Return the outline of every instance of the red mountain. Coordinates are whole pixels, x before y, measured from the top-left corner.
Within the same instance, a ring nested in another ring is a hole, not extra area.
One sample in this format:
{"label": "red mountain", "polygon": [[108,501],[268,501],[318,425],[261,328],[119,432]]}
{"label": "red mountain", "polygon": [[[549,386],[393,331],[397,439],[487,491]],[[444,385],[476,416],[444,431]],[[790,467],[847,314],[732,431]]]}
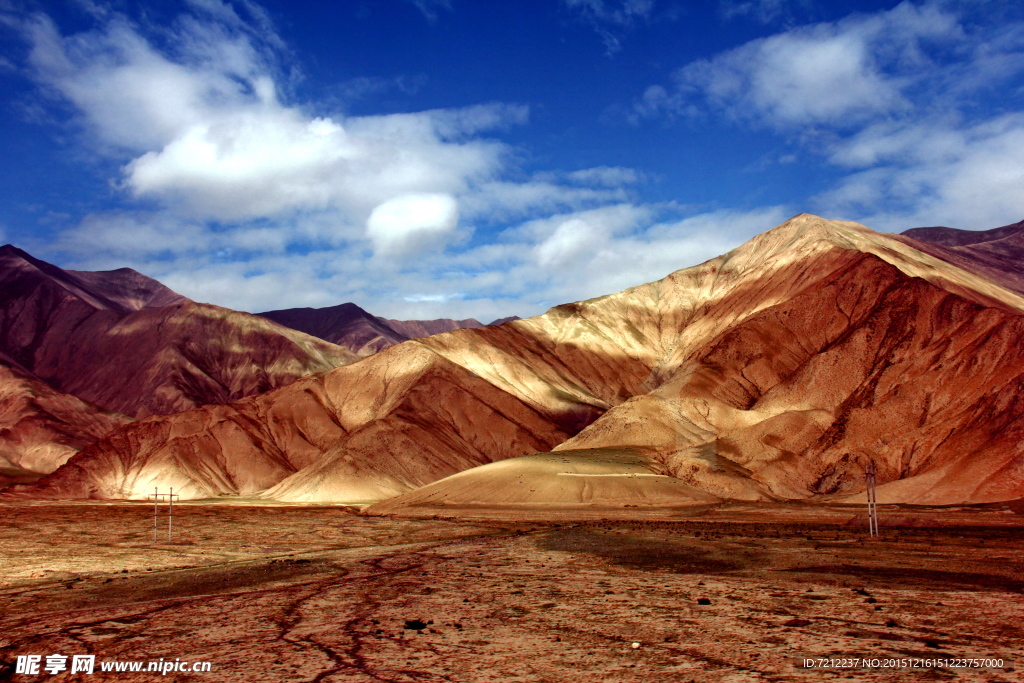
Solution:
{"label": "red mountain", "polygon": [[59,390],[109,410],[137,417],[186,410],[210,403],[224,403],[290,383],[298,377],[352,362],[356,357],[345,349],[251,315],[187,300],[154,280],[129,269],[92,273],[62,270],[9,245],[0,248],[0,350],[13,366]]}

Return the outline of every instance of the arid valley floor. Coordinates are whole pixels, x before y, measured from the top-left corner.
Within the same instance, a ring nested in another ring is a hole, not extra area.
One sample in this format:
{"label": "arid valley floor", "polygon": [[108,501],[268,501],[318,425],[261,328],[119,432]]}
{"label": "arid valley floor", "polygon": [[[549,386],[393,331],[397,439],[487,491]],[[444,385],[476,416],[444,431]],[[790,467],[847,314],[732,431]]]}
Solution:
{"label": "arid valley floor", "polygon": [[[345,508],[199,503],[175,505],[173,543],[166,540],[166,507],[161,507],[157,542],[153,543],[153,507],[143,503],[10,503],[1,505],[0,680],[236,681],[555,682],[864,680],[1017,681],[1024,662],[1024,577],[1022,573],[1024,508],[1010,504],[957,508],[882,507],[882,537],[869,541],[861,510],[850,507],[775,506],[734,504],[642,521],[604,520],[538,522],[410,520],[360,516]],[[17,654],[97,654],[97,660],[186,660],[211,661],[210,673],[15,674]],[[1007,661],[1004,669],[873,669],[805,670],[794,664],[802,657],[951,658],[1001,656]]]}

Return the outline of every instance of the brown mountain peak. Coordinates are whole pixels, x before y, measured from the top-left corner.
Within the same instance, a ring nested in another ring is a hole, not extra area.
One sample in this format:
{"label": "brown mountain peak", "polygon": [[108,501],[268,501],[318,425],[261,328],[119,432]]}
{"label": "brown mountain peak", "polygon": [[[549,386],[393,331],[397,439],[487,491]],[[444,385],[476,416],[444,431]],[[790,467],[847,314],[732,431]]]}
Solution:
{"label": "brown mountain peak", "polygon": [[297,308],[272,311],[257,314],[283,326],[306,333],[345,348],[362,358],[411,338],[394,329],[381,319],[372,315],[354,303],[344,303],[335,306],[322,308]]}
{"label": "brown mountain peak", "polygon": [[192,302],[152,279],[128,268],[97,272],[65,271],[13,247],[0,249],[0,352],[15,366],[57,389],[102,407],[136,417],[184,410],[208,403],[226,402],[286,384],[301,376],[353,362],[356,356],[337,346],[249,314]]}

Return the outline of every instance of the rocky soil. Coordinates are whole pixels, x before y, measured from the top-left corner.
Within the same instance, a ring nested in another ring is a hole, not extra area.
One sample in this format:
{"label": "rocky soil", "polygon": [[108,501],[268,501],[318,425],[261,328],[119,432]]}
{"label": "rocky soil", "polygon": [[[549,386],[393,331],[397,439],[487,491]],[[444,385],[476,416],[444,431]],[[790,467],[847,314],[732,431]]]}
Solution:
{"label": "rocky soil", "polygon": [[[778,507],[750,504],[705,508],[652,521],[566,520],[560,523],[414,521],[361,517],[342,509],[189,503],[176,508],[174,542],[152,541],[152,507],[140,504],[8,504],[1,507],[0,560],[5,569],[0,590],[0,680],[38,680],[11,673],[17,654],[96,654],[97,661],[183,659],[211,662],[211,674],[167,674],[167,681],[532,682],[622,681],[1017,681],[1024,655],[1024,633],[1019,618],[1024,582],[1021,565],[1023,509],[1001,504],[964,509],[883,506],[881,539],[868,540],[857,508]],[[875,669],[805,670],[796,663],[804,657],[938,658],[995,655],[1004,658],[1004,669]],[[153,674],[117,673],[117,680],[153,681]],[[94,680],[64,673],[45,680]]]}

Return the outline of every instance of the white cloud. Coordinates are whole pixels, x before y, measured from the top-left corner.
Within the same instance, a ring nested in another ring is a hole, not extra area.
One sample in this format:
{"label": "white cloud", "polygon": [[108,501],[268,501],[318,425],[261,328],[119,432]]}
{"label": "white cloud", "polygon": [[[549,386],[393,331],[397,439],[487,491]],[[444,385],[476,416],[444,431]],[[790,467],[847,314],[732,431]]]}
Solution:
{"label": "white cloud", "polygon": [[[40,250],[40,255],[75,269],[101,269],[128,266],[155,277],[190,298],[250,311],[354,302],[377,314],[398,318],[475,317],[484,321],[512,314],[533,315],[552,305],[599,295],[652,280],[720,253],[786,218],[782,208],[701,213],[671,204],[645,205],[634,194],[644,176],[634,169],[604,166],[529,175],[514,166],[510,147],[483,135],[528,122],[528,108],[498,102],[459,109],[358,117],[310,113],[315,108],[288,102],[277,54],[284,48],[255,5],[194,0],[202,14],[182,17],[156,41],[148,30],[111,11],[99,16],[100,28],[67,37],[42,15],[22,27],[32,47],[31,66],[39,83],[74,106],[98,150],[124,164],[119,186],[127,202],[121,210],[90,214]],[[649,3],[617,6],[623,17],[645,18]],[[613,5],[588,3],[589,11]]]}
{"label": "white cloud", "polygon": [[642,175],[633,168],[600,166],[567,173],[567,177],[570,181],[585,184],[612,187],[618,187],[635,184],[642,180]]}
{"label": "white cloud", "polygon": [[[843,173],[828,190],[811,199],[811,208],[819,213],[858,220],[878,229],[900,231],[916,226],[941,224],[980,228],[1018,221],[1024,214],[1020,198],[1024,192],[1023,121],[1015,109],[1024,68],[1024,28],[1018,14],[1004,13],[1013,3],[999,2],[980,3],[927,0],[921,3],[903,2],[893,9],[787,30],[680,68],[669,85],[651,85],[635,103],[636,121],[650,116],[691,117],[696,120],[713,114],[739,126],[773,129],[806,149],[801,160],[822,161]],[[778,2],[730,4],[745,11],[782,7]]]}
{"label": "white cloud", "polygon": [[[714,211],[685,216],[681,207],[624,203],[530,220],[511,226],[494,240],[467,248],[421,251],[415,260],[367,258],[359,240],[319,245],[293,254],[275,240],[298,233],[318,236],[320,217],[303,217],[286,225],[240,226],[218,232],[168,215],[126,214],[95,215],[64,236],[62,266],[88,270],[128,266],[154,277],[189,298],[254,312],[299,306],[324,307],[351,300],[377,315],[402,319],[475,318],[486,321],[513,314],[524,316],[538,314],[552,305],[599,296],[657,279],[730,250],[752,236],[781,222],[793,212],[781,206],[744,211]],[[439,222],[445,215],[435,209]]]}
{"label": "white cloud", "polygon": [[437,294],[433,295],[427,294],[416,294],[403,297],[404,301],[412,303],[446,303],[451,300],[464,298],[464,294],[460,292],[451,294]]}
{"label": "white cloud", "polygon": [[958,126],[953,122],[934,121],[912,125],[882,125],[871,128],[836,147],[832,157],[843,163],[871,167],[845,178],[834,188],[820,195],[815,201],[826,211],[851,216],[881,230],[902,231],[911,227],[940,224],[973,229],[989,228],[1022,220],[1024,214],[1024,114],[1010,114],[969,126]]}
{"label": "white cloud", "polygon": [[934,5],[918,6],[905,2],[890,11],[869,15],[854,15],[840,21],[797,28],[765,38],[754,40],[730,51],[686,65],[674,74],[674,83],[669,87],[658,85],[649,87],[634,107],[639,116],[692,114],[703,111],[720,112],[733,119],[782,128],[823,123],[842,126],[854,124],[874,116],[906,110],[910,105],[904,91],[933,69],[924,46],[934,43],[952,43],[962,32],[955,16]]}
{"label": "white cloud", "polygon": [[367,221],[367,235],[371,240],[378,255],[393,256],[419,250],[426,246],[443,243],[445,239],[453,235],[458,224],[458,203],[452,196],[444,194],[407,194],[387,201],[374,208]]}
{"label": "white cloud", "polygon": [[156,200],[191,218],[236,221],[279,216],[300,211],[336,211],[340,220],[363,222],[373,207],[399,195],[418,192],[460,193],[500,171],[507,149],[503,144],[477,137],[483,131],[526,122],[528,108],[501,103],[409,114],[347,118],[310,116],[299,107],[281,103],[274,75],[272,44],[236,27],[241,21],[233,9],[214,0],[203,0],[206,22],[187,15],[176,22],[174,54],[157,50],[135,25],[116,14],[101,29],[64,37],[49,18],[39,15],[22,27],[32,46],[30,62],[40,82],[76,106],[86,127],[99,142],[138,156],[124,166],[123,185],[138,198]]}
{"label": "white cloud", "polygon": [[566,265],[571,259],[584,256],[597,245],[606,242],[607,236],[603,226],[599,225],[595,226],[579,218],[574,218],[561,222],[553,234],[537,246],[536,250],[538,263],[545,268],[560,267]]}

